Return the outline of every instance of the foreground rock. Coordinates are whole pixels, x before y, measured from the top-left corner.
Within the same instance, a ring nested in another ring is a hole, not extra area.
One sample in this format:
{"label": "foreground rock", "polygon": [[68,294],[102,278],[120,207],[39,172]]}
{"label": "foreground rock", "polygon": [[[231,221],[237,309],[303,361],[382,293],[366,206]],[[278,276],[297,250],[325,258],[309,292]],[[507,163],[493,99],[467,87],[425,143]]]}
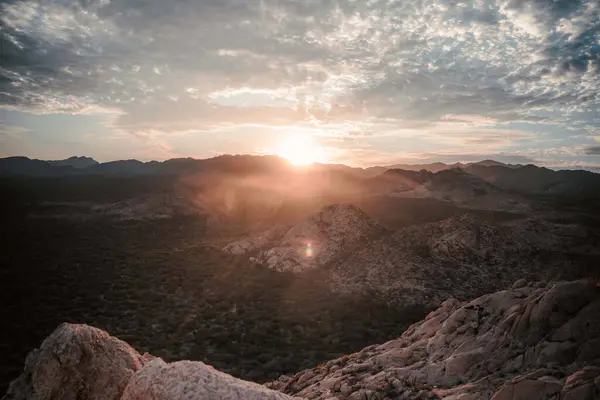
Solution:
{"label": "foreground rock", "polygon": [[132,378],[123,395],[121,400],[166,400],[179,399],[183,400],[202,399],[210,399],[235,400],[239,399],[256,400],[284,400],[292,398],[258,384],[244,381],[218,371],[211,367],[200,362],[182,361],[168,364],[160,359],[154,359]]}
{"label": "foreground rock", "polygon": [[27,358],[24,373],[10,385],[9,390],[2,400],[47,400],[56,399],[73,400],[77,399],[100,400],[120,399],[125,387],[134,373],[141,369],[145,359],[127,344],[101,330],[84,325],[75,325],[63,323],[49,337],[45,339],[39,349],[31,351]]}
{"label": "foreground rock", "polygon": [[423,321],[412,326],[400,337],[385,344],[368,347],[357,353],[330,361],[313,369],[267,384],[272,388],[309,399],[416,399],[429,398],[482,400],[491,398],[495,400],[540,399],[589,400],[600,399],[600,289],[595,282],[580,281],[531,286],[520,280],[512,289],[490,294],[465,303],[450,298]]}
{"label": "foreground rock", "polygon": [[262,233],[227,245],[223,251],[238,255],[250,255],[252,261],[280,271],[300,272],[309,269],[325,265],[341,258],[384,232],[383,228],[376,223],[365,213],[356,206],[344,204],[326,206],[323,210],[292,226],[277,227]]}
{"label": "foreground rock", "polygon": [[104,331],[85,325],[65,324],[61,325],[44,341],[39,349],[33,351],[28,355],[24,373],[11,384],[8,391],[2,400],[125,400],[216,399],[228,400],[249,399],[285,400],[292,398],[257,384],[240,380],[218,371],[200,362],[191,362],[187,361],[168,364],[158,358],[147,355],[141,356],[126,343],[114,338]]}
{"label": "foreground rock", "polygon": [[413,325],[398,338],[383,344],[370,346],[357,353],[341,357],[290,377],[284,376],[264,386],[234,378],[200,362],[182,361],[170,364],[149,355],[141,356],[125,343],[98,329],[83,325],[63,324],[28,356],[24,373],[11,385],[3,400],[98,399],[146,400],[195,399],[251,399],[286,400],[295,396],[306,399],[341,400],[443,399],[448,400],[600,400],[600,286],[594,281],[561,282],[548,284],[530,284],[525,280],[518,280],[510,289],[486,295],[466,303],[450,298],[422,321]]}

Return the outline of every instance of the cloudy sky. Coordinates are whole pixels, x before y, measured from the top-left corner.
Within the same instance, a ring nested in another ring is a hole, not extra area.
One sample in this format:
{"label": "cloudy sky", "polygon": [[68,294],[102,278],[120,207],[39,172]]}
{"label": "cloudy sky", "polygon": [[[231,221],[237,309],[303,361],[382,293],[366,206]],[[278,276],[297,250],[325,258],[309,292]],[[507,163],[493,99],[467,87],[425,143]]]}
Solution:
{"label": "cloudy sky", "polygon": [[599,167],[600,159],[600,1],[594,0],[77,0],[0,0],[0,156],[23,155],[47,160],[85,154],[101,161],[135,158],[145,160],[184,157],[204,158],[224,153],[276,153],[283,143],[310,137],[310,146],[299,146],[304,150],[314,148],[319,160],[360,165],[437,161],[466,161],[486,158],[559,167]]}

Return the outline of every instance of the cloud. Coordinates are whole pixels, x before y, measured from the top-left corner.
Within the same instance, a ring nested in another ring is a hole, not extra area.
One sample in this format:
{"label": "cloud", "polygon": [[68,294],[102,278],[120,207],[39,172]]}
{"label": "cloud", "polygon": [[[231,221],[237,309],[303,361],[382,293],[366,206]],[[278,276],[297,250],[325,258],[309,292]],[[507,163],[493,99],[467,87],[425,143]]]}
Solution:
{"label": "cloud", "polygon": [[446,145],[485,146],[499,150],[530,138],[535,134],[512,128],[506,124],[526,123],[537,127],[539,136],[550,123],[566,130],[577,123],[590,127],[600,126],[598,117],[580,117],[582,112],[600,109],[600,3],[590,0],[483,0],[464,2],[429,0],[402,2],[387,0],[358,1],[242,0],[171,1],[103,0],[17,0],[0,3],[0,39],[4,45],[0,60],[0,107],[39,113],[113,113],[113,128],[132,133],[203,131],[207,133],[228,126],[264,125],[275,126],[317,126],[336,135],[419,134]]}
{"label": "cloud", "polygon": [[29,129],[21,126],[6,124],[0,122],[0,138],[4,139],[5,138],[19,139],[25,133],[29,132]]}
{"label": "cloud", "polygon": [[586,155],[600,155],[600,146],[592,146],[588,147],[584,150]]}

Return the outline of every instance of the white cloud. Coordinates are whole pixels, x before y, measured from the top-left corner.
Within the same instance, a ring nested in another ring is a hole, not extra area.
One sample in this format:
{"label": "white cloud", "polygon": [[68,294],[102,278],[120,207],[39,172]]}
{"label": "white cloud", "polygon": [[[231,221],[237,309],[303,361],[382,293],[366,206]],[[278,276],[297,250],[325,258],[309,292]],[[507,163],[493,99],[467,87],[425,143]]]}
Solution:
{"label": "white cloud", "polygon": [[[329,136],[416,135],[437,141],[442,145],[486,146],[500,149],[530,139],[533,134],[503,126],[508,123],[536,124],[540,132],[550,123],[566,129],[575,125],[575,113],[600,109],[600,31],[597,19],[600,3],[589,0],[484,0],[461,2],[430,0],[400,2],[387,0],[347,1],[212,0],[195,2],[150,0],[141,5],[136,1],[74,1],[18,0],[1,4],[0,31],[7,56],[0,70],[0,107],[40,113],[86,113],[111,112],[119,115],[113,127],[135,133],[154,130],[173,133],[190,130],[212,131],[228,126],[264,125],[281,126],[317,126]],[[590,128],[600,126],[598,119],[583,119]]]}

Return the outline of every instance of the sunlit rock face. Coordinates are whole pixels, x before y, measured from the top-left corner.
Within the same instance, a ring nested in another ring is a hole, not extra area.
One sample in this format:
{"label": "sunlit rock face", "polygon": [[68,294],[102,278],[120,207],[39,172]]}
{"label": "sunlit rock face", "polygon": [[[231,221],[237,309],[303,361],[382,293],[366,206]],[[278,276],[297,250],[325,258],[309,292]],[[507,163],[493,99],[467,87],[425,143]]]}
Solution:
{"label": "sunlit rock face", "polygon": [[341,258],[376,237],[382,234],[385,230],[357,207],[352,205],[338,204],[325,207],[323,210],[292,226],[278,227],[254,236],[227,245],[223,250],[236,255],[247,255],[255,262],[280,271],[300,272],[309,269],[325,265]]}
{"label": "sunlit rock face", "polygon": [[10,385],[9,390],[2,400],[51,400],[58,399],[73,400],[78,399],[101,400],[119,400],[129,380],[144,364],[148,358],[141,356],[126,343],[101,330],[85,325],[76,325],[63,323],[49,337],[44,340],[39,349],[33,350],[27,357],[24,373]]}
{"label": "sunlit rock face", "polygon": [[258,384],[241,380],[219,371],[201,362],[184,361],[173,363],[166,363],[161,359],[146,354],[142,356],[127,344],[99,329],[90,326],[69,324],[65,323],[61,325],[44,341],[39,349],[33,351],[28,355],[24,373],[12,383],[2,400],[74,400],[78,399],[99,400],[134,400],[211,399],[234,400],[242,399],[255,400],[287,400],[291,397]]}
{"label": "sunlit rock face", "polygon": [[333,360],[290,377],[285,376],[266,386],[308,399],[411,399],[482,400],[551,399],[587,400],[600,399],[600,291],[595,282],[582,281],[541,284],[532,284],[520,279],[510,289],[486,295],[468,302],[449,299],[422,321],[413,325],[398,338],[381,345],[370,346],[356,353]]}

